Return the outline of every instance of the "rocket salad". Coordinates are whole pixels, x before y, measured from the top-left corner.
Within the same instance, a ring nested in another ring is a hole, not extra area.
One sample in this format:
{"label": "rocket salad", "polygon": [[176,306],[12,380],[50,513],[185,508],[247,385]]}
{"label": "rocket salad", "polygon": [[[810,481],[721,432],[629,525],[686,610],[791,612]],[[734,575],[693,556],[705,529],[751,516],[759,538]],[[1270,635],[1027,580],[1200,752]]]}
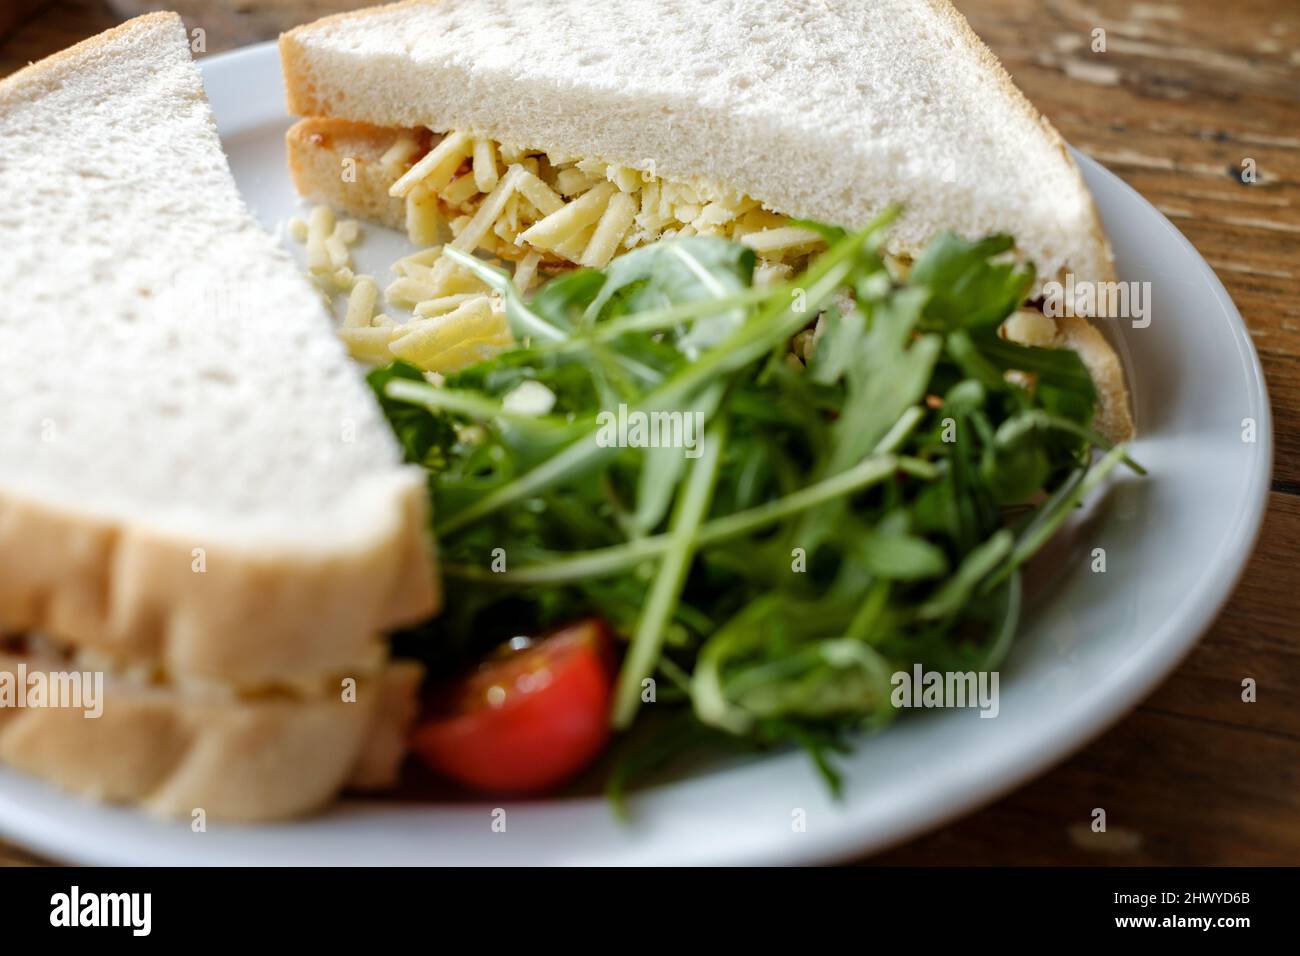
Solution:
{"label": "rocket salad", "polygon": [[[852,733],[890,720],[890,674],[918,663],[936,670],[995,670],[1010,648],[1021,609],[1021,568],[1119,463],[1141,469],[1091,429],[1097,396],[1075,352],[1015,345],[997,332],[1035,284],[1033,270],[1010,259],[1011,237],[937,237],[905,273],[891,272],[880,249],[890,216],[853,233],[812,223],[827,248],[794,280],[763,289],[753,285],[754,253],[742,244],[706,237],[671,239],[627,253],[602,270],[579,270],[552,280],[525,302],[504,272],[466,255],[463,263],[501,294],[517,348],[432,384],[400,362],[374,372],[370,379],[410,459],[426,467],[448,600],[443,616],[398,641],[445,679],[478,665],[475,703],[434,719],[424,738],[436,767],[461,778],[477,737],[492,751],[531,763],[528,774],[483,782],[489,789],[537,789],[581,768],[612,734],[618,747],[609,778],[614,789],[699,742],[802,745],[834,785],[832,754]],[[482,680],[502,659],[492,649],[513,638],[537,659],[539,634],[568,628],[563,661],[513,667],[534,685]],[[574,659],[583,662],[582,705],[571,695],[551,709],[569,714],[549,737],[541,686],[568,685]],[[634,441],[628,422],[673,423],[678,447]],[[614,636],[615,653],[572,639],[575,621]],[[561,740],[566,757],[545,768],[547,739]]]}

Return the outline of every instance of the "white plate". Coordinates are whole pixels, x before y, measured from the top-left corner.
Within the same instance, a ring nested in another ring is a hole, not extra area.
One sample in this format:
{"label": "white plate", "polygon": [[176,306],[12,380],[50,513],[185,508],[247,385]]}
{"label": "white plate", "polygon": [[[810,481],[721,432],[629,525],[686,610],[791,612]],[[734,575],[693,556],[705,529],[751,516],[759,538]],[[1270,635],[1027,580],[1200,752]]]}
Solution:
{"label": "white plate", "polygon": [[[346,801],[322,817],[293,824],[255,828],[213,826],[205,833],[72,798],[10,771],[0,771],[0,833],[57,858],[101,864],[497,864],[501,863],[700,864],[807,863],[866,853],[914,836],[1002,795],[1077,749],[1131,709],[1178,664],[1229,596],[1253,545],[1265,506],[1271,467],[1271,423],[1261,370],[1242,320],[1214,273],[1176,229],[1133,190],[1088,158],[1077,156],[1110,233],[1123,279],[1151,281],[1156,309],[1151,327],[1113,329],[1129,364],[1141,437],[1133,452],[1152,471],[1147,481],[1123,480],[1076,540],[1045,600],[1035,602],[1002,675],[1000,716],[982,721],[969,711],[910,715],[862,746],[844,763],[846,798],[836,804],[801,754],[792,753],[716,768],[648,791],[632,800],[633,824],[619,824],[601,799],[406,805]],[[201,66],[238,184],[269,229],[300,210],[284,166],[282,135],[287,125],[276,48],[269,43],[205,60]],[[404,240],[375,234],[357,255],[362,267],[382,273]],[[1091,573],[1087,557],[1094,546],[1106,549],[1107,573]],[[1257,442],[1242,442],[1242,421],[1257,422]],[[506,810],[506,832],[492,830],[495,807]],[[805,813],[806,831],[791,826],[797,809]]]}

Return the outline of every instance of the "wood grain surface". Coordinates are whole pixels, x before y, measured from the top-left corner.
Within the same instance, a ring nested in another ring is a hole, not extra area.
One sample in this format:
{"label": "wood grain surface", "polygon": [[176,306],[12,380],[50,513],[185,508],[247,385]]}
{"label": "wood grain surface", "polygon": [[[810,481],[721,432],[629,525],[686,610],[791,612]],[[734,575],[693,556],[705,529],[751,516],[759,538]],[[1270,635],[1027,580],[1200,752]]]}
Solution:
{"label": "wood grain surface", "polygon": [[[1265,0],[1227,6],[1215,0],[1137,3],[1122,0],[957,0],[957,5],[1035,103],[1070,141],[1125,179],[1173,221],[1217,271],[1248,324],[1264,365],[1275,417],[1276,449],[1273,494],[1258,548],[1230,604],[1187,660],[1154,695],[1113,729],[1062,765],[982,811],[870,861],[894,864],[1300,864],[1300,361],[1300,2]],[[54,0],[0,41],[0,76],[112,25],[118,18],[103,0]],[[209,53],[273,33],[275,25],[314,17],[320,2],[230,0],[189,5],[191,25],[205,28]],[[0,865],[37,862],[21,849],[0,842]],[[1094,835],[1088,827],[1094,807],[1107,809],[1108,833]],[[1241,702],[1241,680],[1249,676],[1258,681],[1258,702]],[[1094,51],[1097,30],[1104,31],[1105,51]],[[1256,182],[1242,182],[1244,169],[1254,169]],[[168,4],[117,0],[157,8]]]}

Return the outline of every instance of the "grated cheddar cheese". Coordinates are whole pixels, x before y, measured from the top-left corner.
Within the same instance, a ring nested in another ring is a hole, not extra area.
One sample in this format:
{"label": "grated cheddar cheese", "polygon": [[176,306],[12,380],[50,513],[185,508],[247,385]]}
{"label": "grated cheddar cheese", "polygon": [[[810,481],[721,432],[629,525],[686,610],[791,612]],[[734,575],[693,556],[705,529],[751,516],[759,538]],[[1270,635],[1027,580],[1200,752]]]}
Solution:
{"label": "grated cheddar cheese", "polygon": [[381,293],[385,304],[412,312],[412,321],[402,324],[378,311],[379,290],[372,277],[353,275],[348,248],[360,235],[356,222],[336,222],[328,207],[314,209],[306,222],[291,222],[291,235],[306,245],[310,273],[326,293],[349,293],[340,335],[356,359],[378,365],[399,357],[429,374],[447,374],[513,346],[500,299],[477,278],[441,254],[446,245],[514,266],[514,285],[525,294],[546,277],[578,267],[603,268],[619,253],[663,239],[696,235],[716,236],[746,243],[756,254],[755,284],[774,284],[794,275],[823,244],[819,237],[744,195],[699,184],[672,181],[640,169],[513,146],[459,129],[432,137],[420,131],[402,132],[379,160],[380,167],[391,180],[389,194],[403,199],[408,238],[423,249],[393,264],[394,278]]}
{"label": "grated cheddar cheese", "polygon": [[[458,129],[442,134],[422,157],[414,134],[403,134],[384,156],[383,167],[394,179],[389,193],[406,201],[409,238],[418,245],[437,245],[430,233],[436,224],[456,248],[516,263],[525,276],[518,284],[524,290],[544,276],[579,266],[601,268],[622,251],[674,236],[713,235],[746,242],[758,255],[763,279],[793,273],[822,242],[816,234],[791,226],[788,218],[764,209],[758,201],[731,191],[667,179],[636,168],[508,145]],[[435,287],[430,295],[445,295],[451,290]]]}

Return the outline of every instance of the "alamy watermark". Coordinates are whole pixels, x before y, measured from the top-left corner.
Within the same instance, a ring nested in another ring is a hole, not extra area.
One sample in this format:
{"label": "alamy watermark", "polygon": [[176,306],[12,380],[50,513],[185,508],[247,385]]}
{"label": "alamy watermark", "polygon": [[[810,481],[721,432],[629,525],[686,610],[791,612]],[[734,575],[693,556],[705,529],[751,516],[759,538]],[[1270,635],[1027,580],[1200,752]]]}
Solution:
{"label": "alamy watermark", "polygon": [[149,936],[151,932],[152,893],[146,892],[83,892],[78,885],[72,885],[69,891],[53,894],[50,899],[51,910],[49,920],[51,926],[62,928],[93,927],[118,927],[130,929],[135,937]]}
{"label": "alamy watermark", "polygon": [[662,448],[681,448],[686,458],[698,459],[703,452],[704,413],[699,411],[647,411],[632,409],[620,402],[617,411],[603,410],[597,416],[598,429],[596,439],[599,447]]}
{"label": "alamy watermark", "polygon": [[1103,282],[1076,279],[1073,273],[1067,273],[1064,284],[1055,280],[1043,283],[1043,313],[1050,318],[1069,317],[1130,319],[1133,328],[1147,328],[1151,321],[1151,283],[1147,281]]}
{"label": "alamy watermark", "polygon": [[102,717],[104,673],[94,671],[59,671],[29,670],[25,662],[20,662],[11,670],[0,670],[0,710],[20,708],[80,709],[86,719]]}
{"label": "alamy watermark", "polygon": [[979,708],[981,718],[993,718],[999,714],[999,671],[925,671],[918,662],[910,671],[897,671],[891,677],[891,704],[896,708]]}

